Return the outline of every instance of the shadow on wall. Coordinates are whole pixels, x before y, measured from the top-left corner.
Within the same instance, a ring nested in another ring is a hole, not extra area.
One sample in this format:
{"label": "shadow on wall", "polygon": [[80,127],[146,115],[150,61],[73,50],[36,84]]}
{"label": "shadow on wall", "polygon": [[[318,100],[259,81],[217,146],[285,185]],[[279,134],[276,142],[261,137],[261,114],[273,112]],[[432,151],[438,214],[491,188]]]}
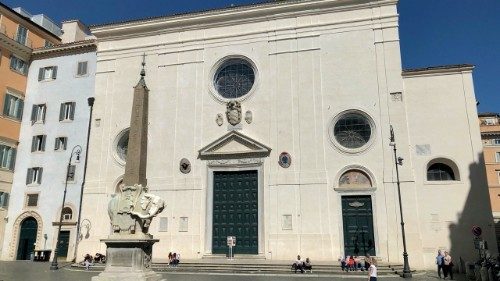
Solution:
{"label": "shadow on wall", "polygon": [[[472,227],[477,226],[481,227],[482,231],[481,237],[488,243],[488,251],[494,255],[498,254],[495,233],[495,228],[492,213],[483,155],[480,153],[477,161],[469,165],[469,178],[471,187],[463,208],[462,212],[457,214],[458,218],[457,223],[453,223],[449,225],[450,241],[451,242],[450,253],[454,260],[454,263],[458,266],[459,259],[462,258],[464,262],[471,261],[477,261],[479,254],[474,245],[474,237],[472,233]],[[444,202],[444,209],[446,206],[446,202]]]}

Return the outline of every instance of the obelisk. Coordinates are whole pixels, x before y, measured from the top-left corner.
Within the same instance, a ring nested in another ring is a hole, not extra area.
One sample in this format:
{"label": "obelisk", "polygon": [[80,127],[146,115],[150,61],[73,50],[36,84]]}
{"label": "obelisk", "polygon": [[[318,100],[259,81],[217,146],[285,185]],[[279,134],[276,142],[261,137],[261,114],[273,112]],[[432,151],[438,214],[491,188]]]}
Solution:
{"label": "obelisk", "polygon": [[94,281],[126,281],[130,280],[139,281],[156,281],[163,280],[160,275],[151,270],[151,264],[153,244],[160,241],[148,233],[149,225],[154,217],[164,209],[164,200],[158,196],[149,193],[146,180],[148,131],[148,98],[149,90],[146,85],[145,78],[145,55],[143,55],[141,77],[134,90],[127,155],[124,179],[124,183],[119,193],[110,200],[108,207],[108,211],[112,228],[112,232],[107,239],[100,240],[107,244],[107,259],[105,271],[91,279]]}
{"label": "obelisk", "polygon": [[146,170],[147,162],[147,147],[148,125],[148,98],[149,90],[146,85],[145,78],[145,55],[143,55],[142,69],[140,73],[141,77],[134,89],[133,103],[131,116],[129,136],[124,179],[123,181],[125,186],[132,186],[136,184],[147,186]]}

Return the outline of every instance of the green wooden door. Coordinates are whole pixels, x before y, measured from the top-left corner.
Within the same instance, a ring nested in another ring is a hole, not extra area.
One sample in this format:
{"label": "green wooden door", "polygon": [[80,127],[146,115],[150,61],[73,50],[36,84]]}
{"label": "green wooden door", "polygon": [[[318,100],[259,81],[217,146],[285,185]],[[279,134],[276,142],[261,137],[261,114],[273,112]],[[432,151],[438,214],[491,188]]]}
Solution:
{"label": "green wooden door", "polygon": [[34,250],[36,240],[37,228],[37,221],[33,217],[29,217],[24,220],[21,224],[21,228],[18,246],[17,256],[17,260],[29,260],[31,255]]}
{"label": "green wooden door", "polygon": [[345,255],[364,256],[368,254],[372,256],[376,255],[374,239],[373,220],[371,196],[342,196],[342,208],[344,237],[344,247]]}
{"label": "green wooden door", "polygon": [[69,240],[70,235],[70,231],[61,231],[59,235],[58,253],[58,257],[67,257],[68,252]]}
{"label": "green wooden door", "polygon": [[256,170],[251,171],[219,172],[214,172],[214,180],[212,246],[212,253],[217,254],[228,253],[227,240],[227,236],[236,236],[236,247],[232,248],[235,254],[258,254],[258,175]]}

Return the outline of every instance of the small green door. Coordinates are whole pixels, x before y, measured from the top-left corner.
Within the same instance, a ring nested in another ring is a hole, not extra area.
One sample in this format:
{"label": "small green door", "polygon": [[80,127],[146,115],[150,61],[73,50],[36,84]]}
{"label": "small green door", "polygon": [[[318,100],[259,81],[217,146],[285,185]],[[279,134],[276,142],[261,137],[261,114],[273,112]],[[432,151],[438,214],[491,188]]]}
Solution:
{"label": "small green door", "polygon": [[227,240],[227,236],[236,236],[236,245],[233,249],[234,254],[258,254],[258,175],[256,170],[250,171],[220,172],[214,172],[214,183],[212,249],[212,254],[222,254],[228,252]]}
{"label": "small green door", "polygon": [[344,237],[344,247],[345,255],[364,256],[368,254],[372,256],[376,255],[374,239],[373,218],[371,196],[342,196],[342,208]]}
{"label": "small green door", "polygon": [[21,224],[21,228],[19,241],[17,255],[17,260],[29,260],[32,253],[33,253],[35,246],[37,230],[37,221],[33,217],[29,217],[24,220]]}
{"label": "small green door", "polygon": [[70,231],[61,231],[59,236],[58,253],[58,257],[67,257],[68,252],[69,240],[70,235]]}

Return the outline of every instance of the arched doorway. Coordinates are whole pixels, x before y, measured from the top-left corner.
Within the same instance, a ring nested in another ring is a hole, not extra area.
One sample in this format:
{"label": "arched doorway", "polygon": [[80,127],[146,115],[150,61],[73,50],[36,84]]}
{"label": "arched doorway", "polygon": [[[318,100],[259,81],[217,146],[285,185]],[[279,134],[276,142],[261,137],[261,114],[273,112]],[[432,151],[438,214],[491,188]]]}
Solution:
{"label": "arched doorway", "polygon": [[21,224],[21,229],[20,233],[19,240],[17,255],[17,260],[29,260],[31,253],[33,253],[37,236],[37,230],[38,224],[35,218],[31,217],[27,217]]}

